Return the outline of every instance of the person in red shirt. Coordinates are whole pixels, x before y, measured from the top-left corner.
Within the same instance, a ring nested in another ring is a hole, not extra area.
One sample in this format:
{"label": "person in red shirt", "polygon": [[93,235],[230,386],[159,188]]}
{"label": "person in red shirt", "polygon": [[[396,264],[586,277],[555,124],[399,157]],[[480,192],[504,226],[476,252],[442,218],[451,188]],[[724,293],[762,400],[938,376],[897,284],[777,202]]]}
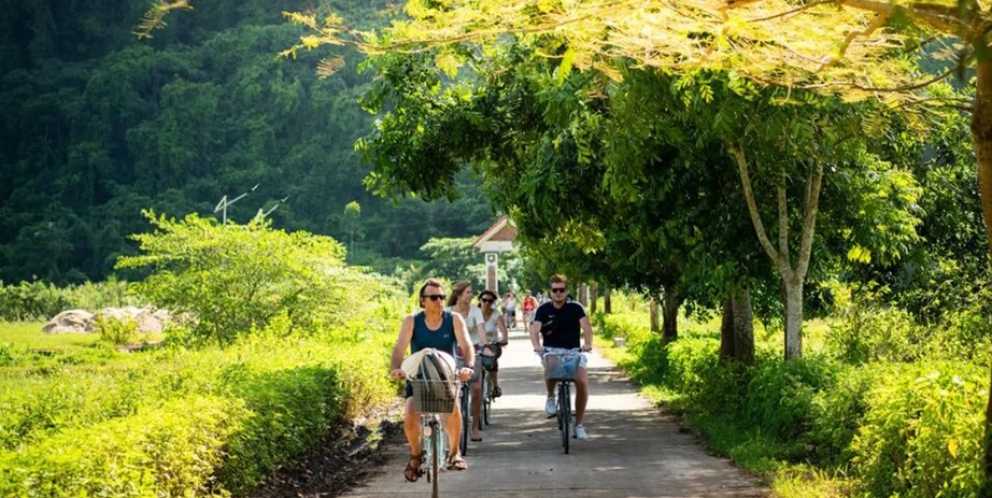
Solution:
{"label": "person in red shirt", "polygon": [[534,314],[538,305],[537,299],[528,291],[522,302],[523,318],[524,318],[525,328],[529,330],[531,322],[533,321]]}

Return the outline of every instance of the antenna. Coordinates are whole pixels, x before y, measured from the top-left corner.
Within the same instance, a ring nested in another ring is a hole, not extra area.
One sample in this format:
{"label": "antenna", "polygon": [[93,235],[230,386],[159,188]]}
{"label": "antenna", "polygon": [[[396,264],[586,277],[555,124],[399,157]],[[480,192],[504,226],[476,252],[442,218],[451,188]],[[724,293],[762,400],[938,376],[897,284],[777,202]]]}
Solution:
{"label": "antenna", "polygon": [[287,201],[289,197],[287,196],[277,201],[270,209],[266,211],[262,208],[259,209],[256,215],[256,218],[264,218],[273,212],[283,203]]}
{"label": "antenna", "polygon": [[213,212],[216,213],[220,210],[222,213],[222,224],[226,224],[226,215],[227,207],[233,204],[247,196],[251,191],[255,191],[260,184],[256,184],[249,192],[246,192],[229,201],[227,195],[224,195],[220,201],[215,207]]}

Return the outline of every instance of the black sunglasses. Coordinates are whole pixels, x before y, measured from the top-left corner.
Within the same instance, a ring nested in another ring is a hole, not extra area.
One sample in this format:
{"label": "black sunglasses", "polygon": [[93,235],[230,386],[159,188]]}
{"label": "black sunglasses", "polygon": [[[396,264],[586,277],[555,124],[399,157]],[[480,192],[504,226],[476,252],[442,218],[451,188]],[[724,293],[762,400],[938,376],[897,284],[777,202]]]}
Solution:
{"label": "black sunglasses", "polygon": [[554,293],[562,293],[566,292],[566,288],[553,288],[550,290]]}
{"label": "black sunglasses", "polygon": [[436,301],[443,300],[447,297],[443,294],[435,294],[431,295],[424,295],[421,297],[429,299],[432,301]]}
{"label": "black sunglasses", "polygon": [[484,298],[479,300],[482,302],[487,303],[491,303],[495,302],[495,299],[489,298]]}

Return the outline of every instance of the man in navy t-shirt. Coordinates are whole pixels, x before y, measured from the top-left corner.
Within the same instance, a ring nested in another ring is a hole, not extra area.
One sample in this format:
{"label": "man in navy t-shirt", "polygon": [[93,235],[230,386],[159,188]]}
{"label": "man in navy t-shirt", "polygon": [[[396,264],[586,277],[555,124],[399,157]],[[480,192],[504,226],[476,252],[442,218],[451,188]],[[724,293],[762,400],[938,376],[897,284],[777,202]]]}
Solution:
{"label": "man in navy t-shirt", "polygon": [[[538,354],[562,354],[572,349],[591,350],[593,338],[592,327],[583,307],[577,302],[568,300],[567,281],[563,275],[556,275],[551,278],[551,300],[538,307],[530,331],[532,345]],[[576,391],[576,418],[575,435],[577,439],[583,440],[587,439],[587,432],[582,424],[588,399],[589,391],[587,375],[587,358],[582,354],[580,365],[575,377]],[[550,418],[557,414],[554,391],[555,381],[546,380],[548,397],[545,409]]]}

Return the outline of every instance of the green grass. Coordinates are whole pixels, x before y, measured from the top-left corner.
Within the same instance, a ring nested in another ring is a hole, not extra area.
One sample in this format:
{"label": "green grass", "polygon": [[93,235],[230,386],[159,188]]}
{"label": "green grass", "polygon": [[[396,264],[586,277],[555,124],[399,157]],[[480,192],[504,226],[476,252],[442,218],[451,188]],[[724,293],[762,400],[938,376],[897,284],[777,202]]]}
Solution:
{"label": "green grass", "polygon": [[0,343],[6,343],[32,350],[46,350],[53,351],[84,347],[90,347],[98,343],[100,339],[99,334],[94,333],[80,334],[49,334],[41,332],[45,322],[0,322]]}

